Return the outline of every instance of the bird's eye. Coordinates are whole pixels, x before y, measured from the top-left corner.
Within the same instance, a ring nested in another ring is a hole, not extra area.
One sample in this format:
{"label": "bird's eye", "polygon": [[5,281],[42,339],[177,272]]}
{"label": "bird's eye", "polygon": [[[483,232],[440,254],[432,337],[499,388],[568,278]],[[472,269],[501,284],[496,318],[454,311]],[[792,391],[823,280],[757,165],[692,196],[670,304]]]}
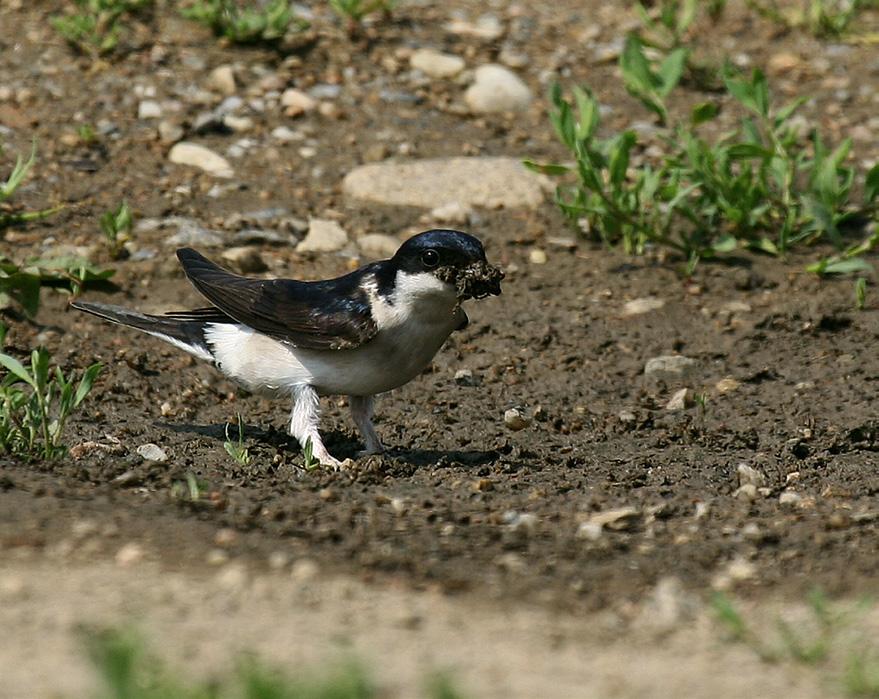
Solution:
{"label": "bird's eye", "polygon": [[421,255],[421,261],[423,265],[427,268],[432,268],[436,267],[439,263],[439,255],[436,250],[431,249],[424,251]]}

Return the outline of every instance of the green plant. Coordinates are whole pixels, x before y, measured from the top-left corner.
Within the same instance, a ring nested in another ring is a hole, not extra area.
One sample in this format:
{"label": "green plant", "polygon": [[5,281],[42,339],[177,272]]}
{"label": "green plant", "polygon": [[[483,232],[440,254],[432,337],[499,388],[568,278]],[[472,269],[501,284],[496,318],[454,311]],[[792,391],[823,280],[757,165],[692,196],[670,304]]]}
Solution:
{"label": "green plant", "polygon": [[96,55],[107,55],[116,50],[125,32],[125,20],[130,16],[153,6],[153,0],[74,0],[77,9],[69,14],[55,16],[50,19],[52,26],[73,46],[81,52]]}
{"label": "green plant", "polygon": [[879,659],[874,648],[873,652],[859,650],[851,653],[846,666],[843,681],[844,687],[848,696],[869,699],[879,699]]}
{"label": "green plant", "polygon": [[133,225],[132,212],[125,201],[120,206],[113,210],[107,212],[100,218],[100,227],[108,246],[111,259],[119,259],[125,254],[124,244],[131,239],[131,233]]}
{"label": "green plant", "polygon": [[[0,377],[0,452],[21,458],[33,459],[39,457],[46,460],[61,457],[67,452],[61,440],[66,421],[88,395],[101,369],[101,364],[93,364],[86,369],[75,387],[75,376],[66,377],[59,367],[49,368],[49,353],[44,349],[38,349],[31,352],[30,370],[12,356],[0,352],[0,364],[5,370]],[[0,345],[6,332],[4,327],[0,333]]]}
{"label": "green plant", "polygon": [[[664,138],[665,148],[660,162],[630,169],[631,156],[641,148],[634,130],[603,139],[597,136],[600,124],[598,102],[588,89],[574,88],[572,101],[564,98],[558,85],[552,86],[550,120],[560,140],[573,153],[577,166],[525,164],[535,170],[555,176],[576,174],[576,183],[558,185],[555,198],[562,211],[607,245],[621,245],[629,253],[641,253],[648,244],[675,248],[687,258],[689,272],[701,258],[714,256],[743,246],[782,256],[794,246],[827,240],[841,250],[837,258],[824,261],[812,270],[823,274],[870,268],[860,257],[879,242],[875,233],[859,243],[847,245],[842,232],[876,216],[879,193],[879,164],[866,173],[861,202],[851,200],[857,172],[846,163],[852,145],[849,138],[830,151],[816,130],[804,139],[792,117],[804,100],[796,100],[778,109],[772,107],[767,80],[758,69],[748,79],[727,69],[723,77],[726,92],[746,113],[737,128],[709,141],[700,134],[700,126],[715,119],[719,110],[713,102],[698,104],[686,122],[676,124]],[[664,79],[649,65],[638,40],[630,40],[621,65],[629,83],[642,86],[632,91],[660,116],[666,111],[661,99],[667,92],[667,80],[680,73],[670,66]]]}
{"label": "green plant", "polygon": [[173,483],[171,487],[171,497],[176,500],[180,500],[193,503],[197,503],[201,500],[203,492],[208,488],[207,483],[198,479],[194,473],[187,471],[182,481],[178,480]]}
{"label": "green plant", "polygon": [[[20,154],[17,158],[16,163],[6,180],[0,184],[0,233],[8,227],[42,219],[59,211],[62,207],[53,207],[36,211],[16,211],[7,203],[26,178],[36,159],[36,145],[34,144],[31,150],[31,154],[26,161]],[[0,146],[0,153],[2,153],[2,146]]]}
{"label": "green plant", "polygon": [[307,28],[308,23],[298,17],[291,7],[290,0],[268,0],[259,7],[241,7],[233,0],[194,0],[180,10],[183,16],[208,26],[216,35],[224,37],[233,43],[246,44],[275,42],[283,38],[291,26],[299,30]]}
{"label": "green plant", "polygon": [[304,461],[303,465],[306,471],[310,471],[316,468],[320,465],[318,460],[313,457],[313,445],[311,437],[308,437],[305,444],[302,448],[302,452]]}
{"label": "green plant", "polygon": [[237,441],[232,441],[229,435],[229,422],[225,427],[225,433],[226,439],[224,443],[224,447],[227,453],[240,465],[245,466],[250,463],[251,457],[248,449],[244,444],[244,431],[242,418],[240,412],[237,415],[237,424],[238,432]]}
{"label": "green plant", "polygon": [[668,112],[664,100],[680,82],[689,51],[684,48],[673,48],[656,67],[647,59],[641,39],[635,33],[627,36],[620,60],[620,65],[627,90],[647,107],[656,113],[662,125],[668,122]]}
{"label": "green plant", "polygon": [[357,34],[364,19],[367,15],[379,11],[389,15],[397,4],[397,0],[329,0],[332,9],[341,17],[347,21],[349,35],[353,36]]}
{"label": "green plant", "polygon": [[854,286],[855,306],[856,310],[864,310],[866,303],[866,297],[867,279],[863,277],[860,277],[856,279]]}
{"label": "green plant", "polygon": [[811,33],[819,37],[837,38],[847,33],[852,23],[863,9],[877,6],[876,0],[801,0],[799,7],[782,6],[775,0],[746,0],[747,6],[763,17],[782,26],[789,28],[805,27]]}

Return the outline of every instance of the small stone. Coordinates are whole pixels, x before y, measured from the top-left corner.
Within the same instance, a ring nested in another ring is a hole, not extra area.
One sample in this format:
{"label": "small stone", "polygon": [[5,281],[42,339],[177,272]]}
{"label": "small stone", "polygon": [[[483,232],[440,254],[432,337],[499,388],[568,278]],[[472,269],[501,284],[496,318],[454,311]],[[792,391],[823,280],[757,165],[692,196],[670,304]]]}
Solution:
{"label": "small stone", "polygon": [[158,102],[151,100],[142,100],[138,106],[138,119],[151,119],[160,118],[162,115],[162,109]]}
{"label": "small stone", "polygon": [[641,516],[638,510],[630,506],[617,508],[596,513],[591,516],[588,521],[614,531],[624,531],[630,529],[639,521]]}
{"label": "small stone", "polygon": [[622,316],[632,316],[645,314],[664,307],[665,303],[664,299],[653,297],[647,297],[631,300],[624,304],[622,312]]}
{"label": "small stone", "polygon": [[740,301],[731,301],[721,305],[721,311],[725,311],[734,314],[748,313],[752,311],[752,307],[748,304]]}
{"label": "small stone", "polygon": [[625,424],[629,424],[635,422],[637,418],[634,412],[630,410],[623,410],[618,413],[618,418],[621,422]]}
{"label": "small stone", "polygon": [[537,248],[530,250],[529,257],[529,261],[531,264],[542,265],[547,263],[548,259],[547,253],[544,250]]}
{"label": "small stone", "polygon": [[463,36],[469,36],[487,41],[494,41],[498,39],[503,35],[504,29],[499,19],[493,15],[483,15],[477,19],[475,23],[460,19],[455,19],[445,25],[445,28],[447,32]]}
{"label": "small stone", "polygon": [[800,504],[802,500],[802,496],[799,494],[791,490],[784,490],[779,497],[779,504],[781,505],[796,506]]}
{"label": "small stone", "polygon": [[683,388],[674,393],[672,397],[665,406],[667,411],[679,411],[684,410],[692,404],[693,400],[691,391],[687,388]]}
{"label": "small stone", "polygon": [[319,572],[319,566],[314,560],[307,558],[302,558],[294,562],[291,568],[291,577],[294,581],[301,582],[306,582],[315,578]]}
{"label": "small stone", "polygon": [[287,567],[290,562],[290,557],[288,553],[284,551],[274,551],[268,555],[268,565],[270,569],[277,571]]}
{"label": "small stone", "polygon": [[393,257],[400,245],[399,240],[390,235],[374,233],[365,235],[357,239],[357,243],[361,250],[367,255],[378,258],[388,258]]}
{"label": "small stone", "polygon": [[800,57],[795,54],[788,52],[782,52],[773,55],[769,58],[767,66],[770,73],[780,74],[787,73],[802,65],[802,61]]}
{"label": "small stone", "polygon": [[215,545],[225,548],[231,546],[237,542],[238,538],[237,532],[233,529],[226,527],[220,529],[215,533],[214,540]]}
{"label": "small stone", "polygon": [[296,252],[334,252],[343,249],[348,243],[348,236],[344,229],[335,221],[324,219],[310,219],[308,232],[306,236],[296,247]]}
{"label": "small stone", "polygon": [[744,485],[749,484],[759,488],[766,485],[766,477],[764,473],[744,463],[739,463],[736,468],[737,477],[740,485]]}
{"label": "small stone", "polygon": [[160,406],[160,411],[163,417],[171,416],[174,412],[173,405],[168,401],[164,401]]}
{"label": "small stone", "polygon": [[302,91],[293,88],[289,88],[282,93],[280,101],[286,115],[290,117],[296,117],[312,111],[316,109],[318,105],[317,100]]}
{"label": "small stone", "polygon": [[529,534],[533,533],[537,525],[538,520],[535,514],[527,513],[520,513],[513,510],[505,512],[502,516],[502,521],[508,526],[510,530],[519,533]]}
{"label": "small stone", "polygon": [[168,460],[168,455],[164,450],[154,443],[147,443],[137,447],[136,451],[140,456],[146,460],[156,462],[164,462]]}
{"label": "small stone", "polygon": [[305,140],[305,135],[286,126],[279,126],[272,130],[271,136],[275,139],[285,143]]}
{"label": "small stone", "polygon": [[473,214],[473,210],[469,207],[462,204],[456,201],[438,206],[430,212],[429,218],[437,222],[465,224],[469,222]]}
{"label": "small stone", "polygon": [[412,67],[423,72],[430,77],[440,79],[453,77],[458,74],[464,69],[465,62],[461,57],[443,53],[427,48],[415,50],[409,59]]}
{"label": "small stone", "polygon": [[494,64],[489,64],[478,67],[475,72],[475,82],[467,89],[464,98],[471,111],[475,113],[486,113],[516,111],[526,110],[532,99],[531,91],[517,75],[505,67]]}
{"label": "small stone", "polygon": [[230,559],[229,553],[219,548],[214,548],[209,550],[205,557],[205,561],[208,565],[215,566],[220,566],[226,564]]}
{"label": "small stone", "polygon": [[211,88],[226,96],[234,95],[236,91],[236,82],[234,69],[231,65],[225,64],[213,69],[209,75],[208,83]]}
{"label": "small stone", "polygon": [[172,217],[166,221],[178,225],[177,232],[166,239],[164,244],[174,247],[188,246],[199,247],[219,247],[225,243],[225,238],[220,232],[207,229],[194,220],[181,217]]}
{"label": "small stone", "polygon": [[741,532],[744,539],[756,543],[760,543],[765,538],[763,532],[757,524],[753,522],[749,522],[743,526]]}
{"label": "small stone", "polygon": [[504,423],[507,428],[513,431],[519,431],[527,428],[530,424],[531,420],[527,417],[518,408],[512,408],[505,411],[504,416]]}
{"label": "small stone", "polygon": [[757,573],[757,567],[751,562],[742,558],[737,558],[728,565],[727,573],[734,582],[746,581],[755,577]]}
{"label": "small stone", "polygon": [[747,502],[752,502],[756,500],[758,496],[758,489],[754,484],[746,483],[738,488],[733,494],[734,498]]}
{"label": "small stone", "polygon": [[226,249],[221,255],[222,259],[230,263],[230,266],[242,274],[247,274],[258,273],[266,271],[268,267],[256,248],[249,246],[239,246]]}
{"label": "small stone", "polygon": [[654,378],[666,380],[679,379],[691,374],[697,366],[696,360],[680,355],[664,355],[649,359],[645,364],[644,375]]}
{"label": "small stone", "polygon": [[220,587],[226,590],[236,592],[241,591],[247,586],[249,579],[248,573],[244,565],[237,563],[229,563],[222,568],[216,576],[216,580]]}
{"label": "small stone", "polygon": [[194,143],[184,141],[175,144],[169,154],[169,160],[174,163],[196,167],[216,177],[227,178],[233,177],[234,172],[230,164],[225,158],[205,147]]}
{"label": "small stone", "polygon": [[227,115],[223,117],[223,124],[235,132],[243,132],[251,130],[254,128],[254,122],[252,118],[245,116],[241,117],[232,115]]}
{"label": "small stone", "polygon": [[163,144],[170,145],[175,143],[183,139],[185,132],[181,126],[171,121],[164,120],[159,123],[157,128],[160,140]]}
{"label": "small stone", "polygon": [[124,566],[128,566],[141,561],[144,557],[144,550],[137,542],[128,542],[117,551],[115,558],[117,565]]}
{"label": "small stone", "polygon": [[578,527],[576,534],[576,538],[592,541],[596,541],[601,538],[603,531],[603,527],[601,524],[590,521],[582,522]]}
{"label": "small stone", "polygon": [[457,385],[471,387],[477,386],[481,383],[478,376],[477,376],[469,369],[459,369],[454,376],[454,380]]}
{"label": "small stone", "polygon": [[715,388],[719,393],[724,394],[737,390],[741,384],[734,378],[730,377],[726,377],[717,382]]}

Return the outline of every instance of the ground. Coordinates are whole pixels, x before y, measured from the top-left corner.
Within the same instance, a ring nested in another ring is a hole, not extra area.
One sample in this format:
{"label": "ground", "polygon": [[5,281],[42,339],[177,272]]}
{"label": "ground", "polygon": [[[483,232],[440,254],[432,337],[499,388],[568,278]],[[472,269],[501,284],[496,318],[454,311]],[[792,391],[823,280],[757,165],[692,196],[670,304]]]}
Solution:
{"label": "ground", "polygon": [[[67,430],[72,456],[46,464],[0,459],[0,626],[17,630],[0,641],[0,665],[14,671],[1,696],[80,696],[94,685],[73,641],[77,624],[137,622],[153,638],[173,638],[168,654],[191,658],[207,673],[246,648],[291,665],[327,660],[342,646],[372,663],[390,696],[413,696],[425,671],[448,666],[473,696],[826,696],[835,692],[818,674],[762,664],[750,649],[726,645],[708,618],[707,601],[718,588],[744,598],[759,617],[800,603],[814,587],[843,600],[875,593],[875,544],[879,519],[877,391],[879,310],[870,288],[865,309],[855,310],[852,279],[818,279],[803,268],[824,251],[809,250],[782,260],[741,252],[682,276],[682,260],[655,251],[638,258],[607,250],[579,236],[548,198],[537,208],[476,209],[464,227],[485,241],[488,257],[508,269],[502,297],[468,303],[469,327],[451,337],[428,372],[379,400],[377,428],[390,450],[339,472],[303,469],[301,451],[284,432],[287,404],[244,394],[209,367],[160,342],[71,311],[65,294],[47,289],[35,322],[6,310],[7,352],[19,356],[42,343],[66,369],[105,364],[94,392]],[[651,121],[624,91],[615,64],[602,59],[633,20],[625,2],[407,4],[354,40],[322,9],[295,53],[224,45],[162,4],[129,53],[105,63],[74,55],[46,22],[61,3],[8,3],[0,9],[0,123],[9,148],[24,150],[35,137],[40,159],[16,200],[33,208],[61,202],[68,208],[42,223],[6,230],[2,253],[16,260],[74,250],[117,270],[111,287],[85,291],[85,298],[153,311],[201,304],[176,264],[167,228],[140,226],[129,259],[111,262],[98,232],[97,217],[125,199],[141,221],[188,217],[230,239],[238,229],[269,228],[296,236],[308,217],[337,220],[353,240],[376,231],[401,238],[435,223],[423,209],[364,204],[342,194],[342,177],[364,161],[501,154],[547,161],[566,158],[549,127],[543,96],[549,80],[591,85],[607,106],[606,129]],[[733,2],[727,21],[699,32],[703,54],[767,67],[777,93],[812,95],[803,115],[834,139],[852,134],[858,163],[876,161],[876,47],[835,44],[755,20]],[[411,50],[428,45],[465,58],[469,69],[498,59],[500,45],[526,58],[516,69],[535,95],[530,108],[518,114],[469,115],[459,108],[465,84],[410,76]],[[241,97],[263,98],[277,88],[340,85],[319,110],[293,118],[280,107],[243,111],[253,120],[244,133],[196,132],[191,124],[221,101],[208,76],[217,65],[234,65]],[[137,110],[144,100],[156,100],[190,139],[221,153],[245,137],[231,183],[168,161],[169,145]],[[273,275],[331,278],[370,258],[351,245],[340,253],[306,253],[263,236],[253,245]],[[331,453],[354,458],[361,447],[342,399],[325,399],[324,430]],[[452,15],[475,19],[484,11],[500,19],[505,37],[491,42],[443,29]],[[252,461],[241,467],[223,450],[224,428],[241,413]],[[695,360],[679,374],[649,375],[648,359],[678,354]],[[505,425],[504,412],[518,407],[530,422],[518,432]],[[156,443],[170,458],[146,462],[135,450]],[[672,589],[670,620],[650,610]],[[289,144],[269,136],[280,125],[300,134]],[[646,313],[631,314],[630,301],[658,299]],[[682,410],[666,407],[683,387],[690,390]],[[197,500],[184,487],[188,473],[201,485]],[[77,132],[84,123],[101,132],[94,141]],[[707,96],[684,88],[682,105]]]}

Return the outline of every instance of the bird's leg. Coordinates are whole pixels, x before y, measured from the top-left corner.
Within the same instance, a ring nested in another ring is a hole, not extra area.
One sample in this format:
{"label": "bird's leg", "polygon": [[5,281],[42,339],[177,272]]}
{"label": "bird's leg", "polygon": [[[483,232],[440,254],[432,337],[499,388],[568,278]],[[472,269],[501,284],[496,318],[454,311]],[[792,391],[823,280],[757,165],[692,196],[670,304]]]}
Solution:
{"label": "bird's leg", "polygon": [[339,468],[341,463],[329,454],[323,443],[318,429],[320,413],[319,395],[310,385],[299,385],[294,388],[292,392],[294,403],[291,414],[290,429],[290,434],[298,440],[303,449],[310,438],[313,457],[323,465]]}
{"label": "bird's leg", "polygon": [[370,396],[349,396],[349,403],[352,417],[364,440],[365,449],[357,455],[363,456],[380,453],[385,450],[372,423],[372,418],[374,411],[374,398]]}

